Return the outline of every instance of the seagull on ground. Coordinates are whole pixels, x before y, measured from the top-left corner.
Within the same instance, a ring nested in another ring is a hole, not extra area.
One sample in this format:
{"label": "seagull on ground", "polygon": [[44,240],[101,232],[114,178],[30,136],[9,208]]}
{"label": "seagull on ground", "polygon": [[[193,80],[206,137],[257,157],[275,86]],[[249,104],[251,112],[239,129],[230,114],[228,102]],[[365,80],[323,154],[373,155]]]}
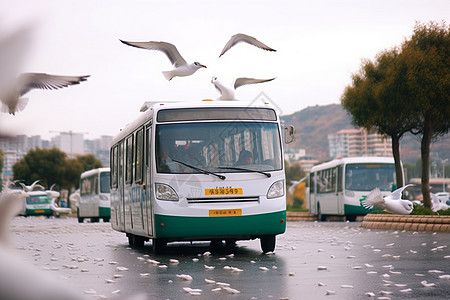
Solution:
{"label": "seagull on ground", "polygon": [[235,90],[239,87],[244,85],[260,83],[271,81],[275,79],[276,78],[266,79],[262,79],[248,78],[244,77],[238,78],[234,81],[233,88],[224,85],[216,78],[218,77],[212,77],[211,82],[220,93],[222,95],[217,99],[220,100],[238,100],[236,99],[235,98]]}
{"label": "seagull on ground", "polygon": [[169,71],[164,71],[162,72],[165,78],[170,81],[173,77],[178,76],[187,76],[191,75],[201,68],[207,68],[206,66],[198,62],[188,64],[185,60],[180,54],[175,45],[167,42],[150,41],[148,42],[131,42],[120,40],[123,43],[127,45],[143,49],[151,50],[155,50],[163,52],[167,56],[174,67],[174,69]]}
{"label": "seagull on ground", "polygon": [[58,89],[72,85],[78,84],[82,81],[84,81],[91,75],[81,76],[68,76],[52,75],[44,73],[24,73],[19,75],[17,79],[12,80],[9,84],[3,86],[2,90],[0,90],[0,97],[2,104],[1,108],[2,112],[14,115],[16,112],[21,111],[25,108],[28,102],[28,98],[20,98],[33,89],[46,89],[51,90]]}
{"label": "seagull on ground", "polygon": [[363,207],[367,209],[371,209],[376,206],[388,211],[399,214],[410,214],[413,209],[413,205],[411,201],[403,199],[401,197],[403,190],[410,186],[413,186],[413,184],[409,184],[396,190],[389,195],[384,198],[379,188],[372,190],[367,197],[362,202]]}
{"label": "seagull on ground", "polygon": [[264,50],[271,51],[276,51],[276,50],[266,45],[255,38],[251,36],[244,34],[234,34],[226,44],[223,49],[220,55],[218,56],[220,57],[225,54],[228,50],[238,43],[243,42],[244,42],[257,47]]}
{"label": "seagull on ground", "polygon": [[435,194],[434,193],[430,193],[431,199],[431,207],[433,212],[436,212],[440,210],[446,210],[450,208],[450,206],[445,203]]}

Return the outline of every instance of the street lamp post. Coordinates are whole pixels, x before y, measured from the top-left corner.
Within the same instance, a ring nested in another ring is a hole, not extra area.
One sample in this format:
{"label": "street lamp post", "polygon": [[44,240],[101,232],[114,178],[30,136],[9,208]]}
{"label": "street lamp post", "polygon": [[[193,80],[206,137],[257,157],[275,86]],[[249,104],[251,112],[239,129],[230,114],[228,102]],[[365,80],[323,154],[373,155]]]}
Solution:
{"label": "street lamp post", "polygon": [[449,160],[447,159],[443,160],[441,160],[442,164],[442,169],[443,185],[443,192],[446,192],[445,183],[446,185],[445,174],[445,163]]}

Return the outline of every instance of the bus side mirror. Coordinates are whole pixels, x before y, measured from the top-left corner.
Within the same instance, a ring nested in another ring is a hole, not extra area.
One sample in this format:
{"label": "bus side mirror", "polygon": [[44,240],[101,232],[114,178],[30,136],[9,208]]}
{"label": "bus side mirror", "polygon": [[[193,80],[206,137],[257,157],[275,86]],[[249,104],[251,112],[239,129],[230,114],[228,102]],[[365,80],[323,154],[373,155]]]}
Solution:
{"label": "bus side mirror", "polygon": [[294,139],[295,130],[294,126],[290,125],[286,125],[284,126],[285,132],[285,143],[287,144],[291,143]]}

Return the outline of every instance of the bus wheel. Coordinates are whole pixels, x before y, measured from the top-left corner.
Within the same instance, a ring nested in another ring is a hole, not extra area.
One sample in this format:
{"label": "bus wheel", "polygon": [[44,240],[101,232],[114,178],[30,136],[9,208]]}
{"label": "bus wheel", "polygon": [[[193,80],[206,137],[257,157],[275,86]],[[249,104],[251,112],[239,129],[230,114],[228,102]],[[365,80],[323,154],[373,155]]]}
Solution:
{"label": "bus wheel", "polygon": [[164,253],[167,245],[167,242],[163,239],[158,238],[154,238],[152,239],[152,243],[153,253],[156,254],[160,254]]}
{"label": "bus wheel", "polygon": [[317,220],[320,221],[325,221],[325,217],[323,215],[321,211],[320,204],[318,204],[317,207]]}
{"label": "bus wheel", "polygon": [[145,240],[146,239],[140,236],[132,235],[132,239],[134,240],[133,242],[133,246],[136,248],[143,248],[144,246]]}
{"label": "bus wheel", "polygon": [[274,235],[265,235],[260,238],[260,243],[263,253],[272,252],[275,250],[276,240],[276,236]]}
{"label": "bus wheel", "polygon": [[79,209],[77,209],[77,215],[78,221],[79,223],[83,223],[84,219],[84,218],[79,216]]}
{"label": "bus wheel", "polygon": [[110,217],[104,217],[103,220],[103,222],[110,222]]}
{"label": "bus wheel", "polygon": [[357,215],[347,215],[346,218],[346,220],[352,222],[356,221]]}

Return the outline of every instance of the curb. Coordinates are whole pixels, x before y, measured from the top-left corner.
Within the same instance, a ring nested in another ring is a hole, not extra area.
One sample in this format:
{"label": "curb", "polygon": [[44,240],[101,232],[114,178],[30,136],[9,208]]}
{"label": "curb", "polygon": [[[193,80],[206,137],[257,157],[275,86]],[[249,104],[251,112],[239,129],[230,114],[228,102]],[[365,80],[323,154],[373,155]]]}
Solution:
{"label": "curb", "polygon": [[286,211],[286,220],[289,221],[315,221],[317,220],[317,216],[308,212],[298,212]]}
{"label": "curb", "polygon": [[400,230],[423,231],[446,232],[450,232],[450,216],[426,215],[406,215],[384,214],[369,214],[364,217],[361,227],[371,229],[389,229]]}
{"label": "curb", "polygon": [[[371,229],[387,229],[400,230],[423,231],[446,232],[450,232],[450,216],[428,215],[409,215],[387,214],[368,214],[362,218],[362,222],[361,227]],[[317,221],[317,216],[307,212],[294,212],[286,211],[286,217],[287,221]],[[334,220],[337,221],[343,220],[342,218]]]}

